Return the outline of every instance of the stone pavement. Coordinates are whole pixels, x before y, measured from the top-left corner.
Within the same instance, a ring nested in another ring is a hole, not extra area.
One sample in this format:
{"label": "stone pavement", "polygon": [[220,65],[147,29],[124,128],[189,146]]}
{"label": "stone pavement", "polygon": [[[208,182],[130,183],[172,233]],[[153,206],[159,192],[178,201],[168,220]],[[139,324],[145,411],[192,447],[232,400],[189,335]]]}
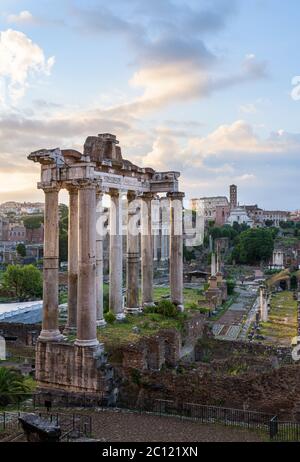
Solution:
{"label": "stone pavement", "polygon": [[[251,285],[243,286],[239,285],[235,290],[238,295],[237,299],[213,326],[212,330],[215,337],[219,339],[232,341],[240,338],[242,332],[244,332],[244,326],[248,321],[248,316],[251,312],[251,320],[253,315],[252,311],[253,303],[256,298],[257,291],[257,287]],[[245,328],[247,333],[249,327]]]}

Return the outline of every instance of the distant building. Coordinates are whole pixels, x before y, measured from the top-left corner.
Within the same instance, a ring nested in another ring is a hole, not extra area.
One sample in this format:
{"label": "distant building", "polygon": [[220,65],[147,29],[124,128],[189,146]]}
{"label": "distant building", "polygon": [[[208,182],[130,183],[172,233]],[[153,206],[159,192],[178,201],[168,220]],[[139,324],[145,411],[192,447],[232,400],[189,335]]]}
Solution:
{"label": "distant building", "polygon": [[249,226],[249,227],[253,227],[254,223],[252,219],[250,218],[249,217],[245,208],[246,207],[241,207],[239,206],[233,209],[232,209],[228,218],[226,224],[233,226],[234,223],[243,224],[245,224]]}
{"label": "distant building", "polygon": [[237,191],[237,186],[235,185],[231,185],[230,188],[230,208],[232,209],[236,208],[238,204]]}
{"label": "distant building", "polygon": [[26,229],[24,225],[17,223],[11,223],[13,224],[9,224],[8,237],[8,241],[11,242],[25,243],[26,239]]}
{"label": "distant building", "polygon": [[9,222],[6,218],[0,217],[0,241],[6,241],[8,240],[9,226]]}
{"label": "distant building", "polygon": [[216,209],[216,213],[215,224],[220,227],[224,226],[227,221],[230,214],[230,205],[225,205],[227,206],[217,206]]}
{"label": "distant building", "polygon": [[[198,211],[203,214],[204,218],[206,222],[211,221],[216,221],[217,215],[217,208],[220,207],[225,209],[230,206],[227,197],[223,196],[217,196],[215,197],[205,197],[197,199],[192,199],[190,202],[190,208],[195,211]],[[218,214],[223,213],[219,211]]]}

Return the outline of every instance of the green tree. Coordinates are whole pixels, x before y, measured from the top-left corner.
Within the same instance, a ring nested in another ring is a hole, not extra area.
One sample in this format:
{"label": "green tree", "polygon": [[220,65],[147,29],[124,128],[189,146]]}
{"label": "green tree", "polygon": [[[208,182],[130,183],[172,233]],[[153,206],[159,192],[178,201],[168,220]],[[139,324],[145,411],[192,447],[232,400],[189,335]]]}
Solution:
{"label": "green tree", "polygon": [[23,243],[19,243],[16,248],[16,250],[19,256],[24,257],[26,256],[26,248],[24,244]]}
{"label": "green tree", "polygon": [[0,367],[0,405],[6,405],[15,402],[17,402],[18,398],[22,397],[22,394],[30,392],[30,387],[26,383],[23,376],[19,373],[8,368],[4,367]]}
{"label": "green tree", "polygon": [[274,248],[274,240],[272,231],[265,229],[250,229],[241,233],[237,240],[232,256],[238,263],[245,264],[254,264],[258,263],[262,261],[267,261],[271,258]]}
{"label": "green tree", "polygon": [[22,300],[29,299],[35,297],[42,297],[42,276],[41,271],[32,265],[27,265],[23,266],[19,265],[9,265],[6,271],[3,276],[3,287],[7,290],[11,292],[17,299]]}
{"label": "green tree", "polygon": [[60,204],[59,207],[59,254],[60,262],[69,260],[68,259],[68,207],[64,204]]}
{"label": "green tree", "polygon": [[23,223],[26,229],[38,229],[44,221],[44,219],[43,215],[33,215],[31,216],[30,216],[23,218]]}

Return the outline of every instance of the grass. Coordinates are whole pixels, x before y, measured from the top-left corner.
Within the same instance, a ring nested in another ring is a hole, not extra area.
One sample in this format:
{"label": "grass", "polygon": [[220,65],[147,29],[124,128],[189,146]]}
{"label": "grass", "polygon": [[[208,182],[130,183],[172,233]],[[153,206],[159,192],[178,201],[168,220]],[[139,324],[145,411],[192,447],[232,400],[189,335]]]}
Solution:
{"label": "grass", "polygon": [[[131,343],[136,343],[142,336],[149,335],[153,335],[161,329],[170,328],[174,328],[178,330],[182,330],[185,316],[180,313],[177,318],[167,318],[159,314],[146,313],[148,314],[134,315],[128,315],[125,322],[116,322],[110,326],[109,324],[104,328],[98,328],[98,337],[99,341],[105,343],[106,347],[116,347]],[[138,333],[133,332],[133,327],[137,327],[139,329]]]}
{"label": "grass", "polygon": [[265,337],[267,342],[274,344],[279,344],[289,346],[293,337],[297,336],[297,301],[293,299],[293,292],[285,291],[274,295],[271,301],[271,309],[269,315],[269,320],[265,323],[261,323],[261,329],[260,333]]}

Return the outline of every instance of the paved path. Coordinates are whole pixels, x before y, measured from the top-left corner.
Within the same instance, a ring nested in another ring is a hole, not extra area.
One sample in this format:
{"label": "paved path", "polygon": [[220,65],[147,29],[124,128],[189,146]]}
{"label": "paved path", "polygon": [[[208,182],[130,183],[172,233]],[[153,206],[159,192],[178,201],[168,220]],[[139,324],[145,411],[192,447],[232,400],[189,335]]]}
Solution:
{"label": "paved path", "polygon": [[[242,336],[245,337],[252,321],[255,316],[255,310],[253,313],[253,303],[256,297],[257,291],[257,286],[255,285],[238,285],[235,291],[238,295],[236,300],[213,326],[212,329],[215,337],[222,340],[234,341]],[[243,326],[247,324],[247,327]]]}

